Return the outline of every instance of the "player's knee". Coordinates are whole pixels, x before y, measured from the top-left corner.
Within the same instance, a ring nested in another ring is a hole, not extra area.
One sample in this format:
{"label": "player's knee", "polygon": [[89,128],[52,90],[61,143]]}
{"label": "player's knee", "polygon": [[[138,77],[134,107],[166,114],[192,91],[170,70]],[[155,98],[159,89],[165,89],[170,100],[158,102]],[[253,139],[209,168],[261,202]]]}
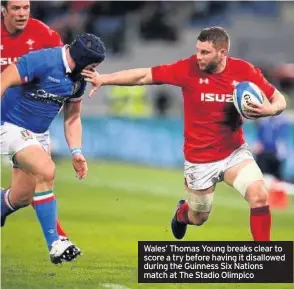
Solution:
{"label": "player's knee", "polygon": [[52,183],[52,186],[54,181],[55,175],[55,166],[54,164],[51,160],[44,164],[44,168],[43,170],[38,172],[35,176],[37,182],[40,183],[45,183],[51,185]]}
{"label": "player's knee", "polygon": [[206,191],[202,191],[194,192],[189,191],[187,199],[189,207],[191,214],[192,218],[194,215],[195,217],[204,216],[208,215],[212,208],[214,193],[212,192],[207,193]]}
{"label": "player's knee", "polygon": [[252,183],[252,184],[248,186],[246,193],[246,199],[252,208],[257,207],[261,207],[267,205],[268,199],[268,195],[264,185],[264,182],[262,181],[257,181],[259,182]]}
{"label": "player's knee", "polygon": [[203,193],[197,192],[198,193],[189,192],[188,195],[188,203],[189,207],[188,216],[189,220],[192,225],[199,226],[203,225],[207,220],[209,216],[209,214],[212,208],[213,198],[214,193],[207,193],[201,192]]}

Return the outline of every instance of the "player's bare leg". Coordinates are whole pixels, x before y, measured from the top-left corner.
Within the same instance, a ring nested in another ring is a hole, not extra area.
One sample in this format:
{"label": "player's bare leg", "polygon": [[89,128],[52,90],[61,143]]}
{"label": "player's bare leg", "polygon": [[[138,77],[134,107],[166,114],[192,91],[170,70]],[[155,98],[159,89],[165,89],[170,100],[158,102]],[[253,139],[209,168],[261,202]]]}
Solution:
{"label": "player's bare leg", "polygon": [[171,226],[173,234],[176,239],[181,239],[185,236],[187,225],[192,225],[199,226],[203,224],[208,218],[211,210],[214,190],[215,186],[209,188],[204,190],[195,190],[191,189],[186,186],[186,189],[188,193],[188,201],[182,200],[179,201],[177,209],[171,223]]}
{"label": "player's bare leg", "polygon": [[[23,196],[27,196],[31,195],[31,192],[35,192],[36,181],[35,180],[33,176],[23,171],[16,167],[13,167],[12,172],[12,179],[11,186],[13,186],[15,191],[15,195],[20,197]],[[67,236],[60,224],[60,222],[57,218],[56,222],[57,228],[58,233],[61,238],[67,238]],[[32,205],[34,208],[33,204]]]}
{"label": "player's bare leg", "polygon": [[255,241],[270,241],[271,220],[271,216],[268,204],[268,196],[266,188],[264,183],[262,174],[254,160],[245,160],[239,164],[227,170],[224,175],[224,181],[229,185],[236,188],[245,198],[249,204],[250,208],[250,228],[252,236]]}
{"label": "player's bare leg", "polygon": [[11,209],[14,210],[27,206],[34,200],[34,204],[38,217],[40,223],[50,252],[50,258],[53,263],[61,263],[63,260],[70,261],[76,258],[80,253],[72,243],[67,240],[60,240],[56,226],[56,216],[57,214],[55,197],[53,191],[53,186],[55,175],[55,165],[51,159],[41,146],[37,145],[31,145],[18,152],[14,157],[14,161],[19,165],[22,170],[34,177],[36,183],[35,192],[33,191],[25,192],[25,194],[21,195],[15,189],[13,185],[6,196]]}
{"label": "player's bare leg", "polygon": [[[35,192],[36,181],[35,180],[33,176],[21,170],[16,166],[14,165],[12,169],[12,184],[14,188],[15,192],[14,194],[19,197],[19,198],[24,197],[31,195],[31,192]],[[61,239],[68,239],[67,235],[61,226],[60,222],[57,217],[56,224],[58,233]],[[48,154],[51,158],[51,149],[49,141],[48,142],[45,138],[45,142],[44,144],[42,143],[43,148],[47,151]],[[78,247],[77,250],[81,250]],[[33,204],[32,205],[34,208]]]}
{"label": "player's bare leg", "polygon": [[[15,191],[15,195],[17,199],[23,198],[31,195],[31,192],[35,192],[36,182],[33,176],[19,169],[14,167],[12,170],[12,178],[11,187],[12,185]],[[57,231],[60,237],[60,239],[68,239],[67,235],[61,226],[59,219],[57,217],[56,222]],[[77,250],[81,250],[77,247],[76,246]],[[32,202],[32,207],[34,207],[33,203]]]}

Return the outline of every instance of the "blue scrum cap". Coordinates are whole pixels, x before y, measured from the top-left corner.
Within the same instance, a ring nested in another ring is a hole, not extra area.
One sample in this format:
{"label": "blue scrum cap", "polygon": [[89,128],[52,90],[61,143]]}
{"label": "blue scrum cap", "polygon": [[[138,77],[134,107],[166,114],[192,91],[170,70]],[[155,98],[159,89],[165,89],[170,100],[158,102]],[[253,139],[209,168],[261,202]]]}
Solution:
{"label": "blue scrum cap", "polygon": [[75,65],[74,74],[79,73],[88,65],[94,63],[101,63],[105,58],[105,47],[103,41],[98,37],[92,34],[84,33],[77,36],[75,40],[69,45],[69,51],[71,56],[75,62],[76,66]]}

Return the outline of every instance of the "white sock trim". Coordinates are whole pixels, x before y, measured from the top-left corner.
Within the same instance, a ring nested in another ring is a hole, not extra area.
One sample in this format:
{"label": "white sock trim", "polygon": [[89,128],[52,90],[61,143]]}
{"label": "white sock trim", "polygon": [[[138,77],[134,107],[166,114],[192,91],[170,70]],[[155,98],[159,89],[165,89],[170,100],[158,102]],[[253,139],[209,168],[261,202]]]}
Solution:
{"label": "white sock trim", "polygon": [[15,209],[12,205],[9,199],[9,197],[10,189],[8,189],[4,194],[4,199],[5,203],[10,210],[15,211]]}

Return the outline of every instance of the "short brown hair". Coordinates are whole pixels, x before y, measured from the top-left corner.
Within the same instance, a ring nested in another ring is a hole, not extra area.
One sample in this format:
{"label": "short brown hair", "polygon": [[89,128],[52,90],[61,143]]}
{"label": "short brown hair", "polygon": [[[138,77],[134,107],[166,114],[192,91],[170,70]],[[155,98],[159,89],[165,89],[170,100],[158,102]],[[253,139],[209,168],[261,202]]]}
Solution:
{"label": "short brown hair", "polygon": [[8,3],[10,1],[5,1],[1,0],[1,6],[7,9]]}
{"label": "short brown hair", "polygon": [[200,33],[197,39],[198,40],[202,42],[212,42],[216,47],[221,48],[225,48],[228,50],[229,50],[230,44],[230,39],[229,35],[225,29],[221,27],[213,26],[215,27],[211,27],[203,29]]}

